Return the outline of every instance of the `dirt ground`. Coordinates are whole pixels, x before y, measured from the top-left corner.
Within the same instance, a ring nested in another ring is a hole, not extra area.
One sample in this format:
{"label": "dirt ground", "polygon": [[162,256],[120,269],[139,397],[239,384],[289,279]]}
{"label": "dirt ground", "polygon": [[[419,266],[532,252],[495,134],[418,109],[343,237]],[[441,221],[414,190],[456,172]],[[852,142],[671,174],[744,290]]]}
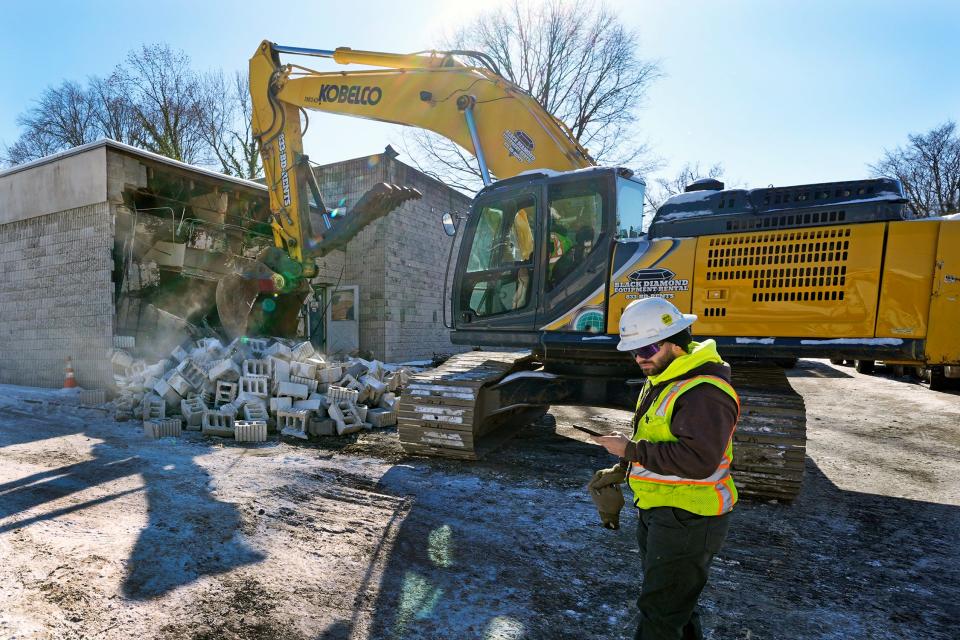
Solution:
{"label": "dirt ground", "polygon": [[[524,428],[514,440],[482,462],[470,464],[402,457],[393,431],[307,444],[274,441],[250,447],[189,432],[181,439],[146,440],[138,423],[115,423],[104,410],[76,408],[62,392],[0,385],[0,638],[102,639],[416,639],[627,638],[640,577],[634,532],[636,514],[624,512],[625,527],[616,533],[601,528],[583,486],[593,471],[613,461],[568,425],[580,420],[602,429],[627,428],[629,414],[584,408],[556,408],[550,419]],[[938,393],[912,381],[865,375],[821,361],[804,360],[790,373],[793,386],[804,396],[808,412],[807,470],[803,494],[792,504],[741,501],[726,547],[717,560],[702,602],[709,639],[954,639],[960,625],[960,392]]]}

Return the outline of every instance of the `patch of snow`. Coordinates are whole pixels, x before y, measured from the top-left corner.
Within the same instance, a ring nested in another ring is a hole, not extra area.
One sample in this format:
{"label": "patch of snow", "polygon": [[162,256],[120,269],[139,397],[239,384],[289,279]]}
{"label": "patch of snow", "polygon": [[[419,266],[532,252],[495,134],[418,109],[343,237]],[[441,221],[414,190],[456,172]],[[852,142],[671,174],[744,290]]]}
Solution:
{"label": "patch of snow", "polygon": [[581,341],[614,340],[619,338],[617,336],[607,335],[601,336],[589,336],[581,337]]}
{"label": "patch of snow", "polygon": [[894,346],[903,344],[903,340],[898,338],[844,338],[842,339],[814,340],[800,340],[801,344],[806,345],[823,345],[834,344],[857,345],[875,345]]}
{"label": "patch of snow", "polygon": [[531,378],[554,379],[558,377],[556,375],[540,371],[523,371],[514,373],[507,376],[497,384],[504,384],[510,381],[521,378]]}
{"label": "patch of snow", "polygon": [[775,338],[748,338],[736,337],[736,344],[760,344],[769,345],[775,343]]}

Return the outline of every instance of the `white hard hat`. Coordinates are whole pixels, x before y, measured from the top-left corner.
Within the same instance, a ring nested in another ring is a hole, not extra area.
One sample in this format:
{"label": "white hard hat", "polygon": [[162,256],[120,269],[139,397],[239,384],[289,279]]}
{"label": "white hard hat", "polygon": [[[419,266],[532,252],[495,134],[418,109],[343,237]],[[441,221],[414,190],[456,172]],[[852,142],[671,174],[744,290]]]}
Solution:
{"label": "white hard hat", "polygon": [[617,346],[618,351],[631,351],[661,341],[689,327],[697,320],[697,316],[692,314],[682,314],[670,301],[657,297],[650,297],[631,302],[624,310],[620,319],[620,341]]}

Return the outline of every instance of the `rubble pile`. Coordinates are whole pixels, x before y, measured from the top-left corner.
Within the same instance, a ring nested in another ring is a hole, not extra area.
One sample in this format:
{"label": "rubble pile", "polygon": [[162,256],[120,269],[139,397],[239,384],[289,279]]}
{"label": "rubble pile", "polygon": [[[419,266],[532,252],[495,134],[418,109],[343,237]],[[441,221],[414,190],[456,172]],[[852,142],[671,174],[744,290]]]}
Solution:
{"label": "rubble pile", "polygon": [[207,338],[178,346],[167,359],[151,364],[135,358],[126,349],[115,348],[111,357],[118,396],[114,402],[117,420],[142,419],[146,435],[153,438],[180,435],[181,429],[248,442],[263,442],[271,431],[302,439],[318,436],[341,435],[396,425],[400,391],[415,370],[352,357],[343,362],[328,359],[308,342],[295,343],[281,338],[243,338],[237,338],[225,347],[217,338]]}

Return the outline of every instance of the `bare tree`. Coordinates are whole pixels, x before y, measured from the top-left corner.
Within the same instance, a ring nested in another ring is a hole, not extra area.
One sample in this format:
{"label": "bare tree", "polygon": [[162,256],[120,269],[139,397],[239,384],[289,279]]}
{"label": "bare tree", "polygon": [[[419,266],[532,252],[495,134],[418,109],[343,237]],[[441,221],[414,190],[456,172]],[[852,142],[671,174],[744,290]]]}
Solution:
{"label": "bare tree", "polygon": [[201,163],[208,159],[202,129],[200,98],[203,93],[200,76],[190,67],[190,58],[183,51],[174,51],[167,44],[142,45],[128,55],[121,79],[132,102],[133,118],[138,128],[136,144],[150,151],[187,163]]}
{"label": "bare tree", "polygon": [[228,81],[221,71],[205,75],[203,83],[204,91],[200,101],[201,134],[223,173],[249,179],[256,179],[263,176],[262,167],[257,141],[252,132],[252,104],[246,75],[238,72]]}
{"label": "bare tree", "polygon": [[96,140],[98,136],[94,104],[89,93],[80,85],[71,81],[65,81],[60,86],[47,88],[28,110],[17,118],[17,124],[26,129],[26,133],[5,151],[10,163],[17,164],[39,158],[62,149],[81,145]]}
{"label": "bare tree", "polygon": [[913,217],[926,217],[945,214],[955,211],[960,207],[960,138],[957,134],[955,123],[951,121],[922,134],[910,134],[908,145],[885,151],[883,157],[875,164],[869,167],[875,176],[897,177],[903,185]]}
{"label": "bare tree", "polygon": [[687,186],[698,180],[707,178],[718,179],[723,175],[723,167],[721,163],[715,163],[704,171],[698,161],[692,164],[688,162],[672,177],[659,177],[653,180],[653,184],[648,184],[645,194],[647,207],[653,213],[670,197],[684,192]]}
{"label": "bare tree", "polygon": [[135,144],[143,137],[143,130],[136,115],[135,106],[125,89],[125,75],[123,69],[118,67],[108,78],[93,77],[89,81],[89,92],[96,107],[94,114],[101,136],[129,144]]}
{"label": "bare tree", "polygon": [[[567,0],[550,0],[541,3],[528,0],[513,0],[512,4],[481,15],[476,21],[462,28],[443,45],[448,50],[475,50],[487,54],[505,77],[527,91],[547,110],[565,123],[578,141],[600,163],[632,166],[639,173],[645,173],[656,165],[646,145],[637,141],[634,131],[638,110],[651,83],[661,75],[658,62],[642,60],[637,55],[638,35],[625,28],[614,13],[603,5]],[[416,131],[405,134],[411,153],[419,167],[453,185],[470,190],[477,189],[479,173],[472,157],[450,141],[432,133]]]}

